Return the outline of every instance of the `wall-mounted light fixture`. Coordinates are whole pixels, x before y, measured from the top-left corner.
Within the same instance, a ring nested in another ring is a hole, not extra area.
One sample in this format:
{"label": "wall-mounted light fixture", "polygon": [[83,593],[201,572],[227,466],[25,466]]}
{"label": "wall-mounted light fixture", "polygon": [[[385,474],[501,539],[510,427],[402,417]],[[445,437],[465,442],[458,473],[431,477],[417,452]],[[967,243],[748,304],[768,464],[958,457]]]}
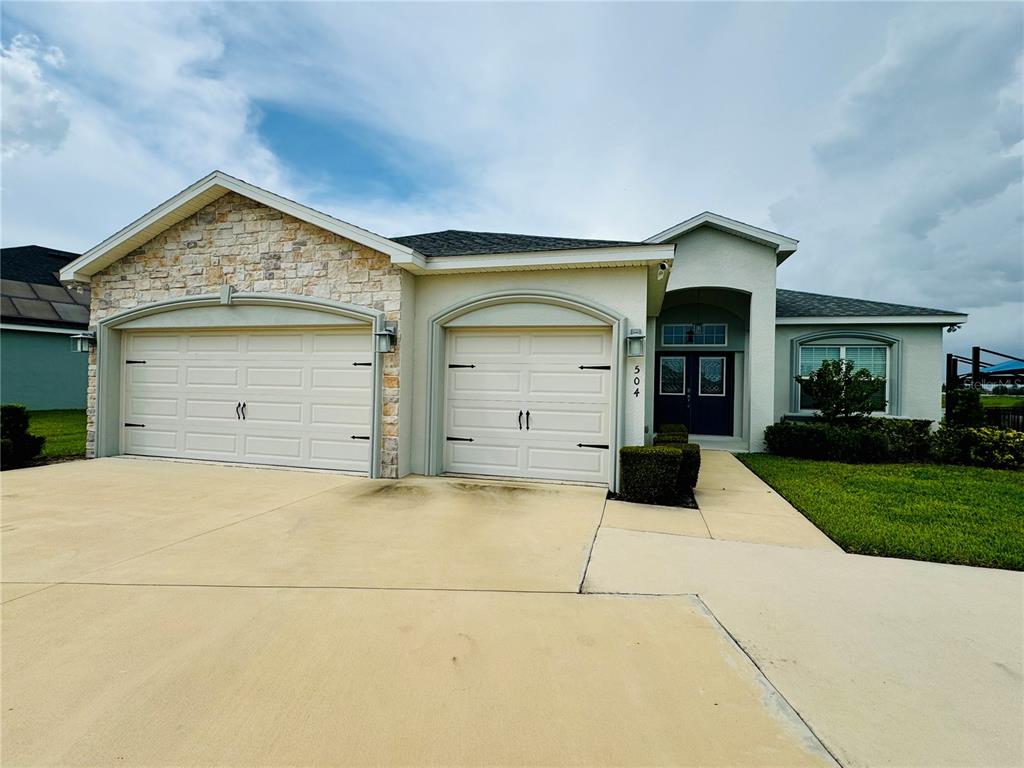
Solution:
{"label": "wall-mounted light fixture", "polygon": [[382,329],[374,332],[376,347],[376,352],[387,353],[393,351],[395,347],[397,333],[397,329],[395,323],[384,323]]}
{"label": "wall-mounted light fixture", "polygon": [[625,338],[626,342],[626,353],[627,357],[638,357],[644,355],[644,347],[645,335],[642,329],[636,328],[631,328]]}
{"label": "wall-mounted light fixture", "polygon": [[87,331],[82,333],[73,335],[70,337],[72,344],[73,351],[84,353],[89,353],[96,344],[96,336],[94,332]]}

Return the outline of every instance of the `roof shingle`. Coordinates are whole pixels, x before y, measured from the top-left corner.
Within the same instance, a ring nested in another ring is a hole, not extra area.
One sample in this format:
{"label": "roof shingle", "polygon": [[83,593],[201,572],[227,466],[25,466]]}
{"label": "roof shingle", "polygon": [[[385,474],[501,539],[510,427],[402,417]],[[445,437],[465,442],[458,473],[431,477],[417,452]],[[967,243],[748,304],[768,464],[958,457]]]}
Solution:
{"label": "roof shingle", "polygon": [[776,317],[851,317],[894,316],[941,316],[962,314],[956,311],[888,303],[783,289],[777,289]]}
{"label": "roof shingle", "polygon": [[389,238],[411,248],[428,257],[505,253],[534,252],[542,251],[632,246],[645,245],[635,241],[565,238],[517,234],[452,230]]}
{"label": "roof shingle", "polygon": [[58,272],[64,265],[77,258],[78,254],[37,246],[24,246],[0,249],[0,293],[2,297],[0,318],[6,323],[47,327],[74,328],[88,328],[90,292],[66,289],[59,281]]}

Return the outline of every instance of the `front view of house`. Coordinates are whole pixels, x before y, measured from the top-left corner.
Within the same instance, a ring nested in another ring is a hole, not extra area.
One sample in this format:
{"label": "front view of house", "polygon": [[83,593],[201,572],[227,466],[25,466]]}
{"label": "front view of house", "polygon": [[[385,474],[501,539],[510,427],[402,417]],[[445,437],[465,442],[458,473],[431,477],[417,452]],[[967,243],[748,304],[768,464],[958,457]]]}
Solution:
{"label": "front view of house", "polygon": [[796,240],[706,212],[641,242],[568,239],[452,230],[387,239],[216,171],[65,266],[61,280],[89,284],[95,346],[89,360],[89,456],[135,455],[340,470],[380,477],[443,473],[616,484],[618,447],[648,443],[662,423],[685,423],[702,446],[757,451],[765,427],[784,416],[814,409],[794,379],[827,359],[848,358],[880,377],[879,412],[895,417],[939,418],[943,328],[966,321],[964,314],[776,289],[776,267],[797,250]]}

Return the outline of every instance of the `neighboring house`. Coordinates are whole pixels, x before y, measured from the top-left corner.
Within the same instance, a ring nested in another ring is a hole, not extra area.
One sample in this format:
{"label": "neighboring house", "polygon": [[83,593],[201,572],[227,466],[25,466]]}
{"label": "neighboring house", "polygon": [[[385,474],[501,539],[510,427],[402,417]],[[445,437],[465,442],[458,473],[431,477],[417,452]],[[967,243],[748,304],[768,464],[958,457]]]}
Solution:
{"label": "neighboring house", "polygon": [[88,330],[89,319],[89,292],[87,288],[67,290],[59,281],[59,271],[79,254],[32,245],[0,249],[0,395],[2,403],[20,403],[32,410],[57,409],[84,409],[86,404],[87,355],[73,351],[71,336]]}
{"label": "neighboring house", "polygon": [[660,423],[685,421],[702,444],[741,450],[762,448],[764,428],[784,415],[805,409],[793,376],[831,357],[847,357],[887,378],[887,415],[938,419],[943,327],[965,322],[965,314],[776,290],[776,267],[797,250],[796,240],[706,212],[642,242],[574,239],[457,231],[385,238],[215,171],[64,267],[61,279],[92,285],[92,324],[97,336],[88,443],[90,455],[134,454],[348,470],[384,477],[446,473],[520,477],[616,484],[618,447],[649,442]]}

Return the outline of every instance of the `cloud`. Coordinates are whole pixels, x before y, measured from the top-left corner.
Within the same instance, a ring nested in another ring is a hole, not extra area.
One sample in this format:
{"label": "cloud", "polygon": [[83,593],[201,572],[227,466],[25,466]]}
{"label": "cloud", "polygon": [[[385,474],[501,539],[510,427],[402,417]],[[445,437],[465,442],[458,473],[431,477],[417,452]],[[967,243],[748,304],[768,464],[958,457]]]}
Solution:
{"label": "cloud", "polygon": [[45,153],[57,150],[66,137],[70,123],[60,92],[47,82],[43,69],[59,69],[64,63],[63,51],[55,46],[43,47],[38,37],[26,34],[16,34],[8,46],[0,46],[0,80],[2,84],[3,104],[2,125],[0,131],[2,138],[2,157],[7,158],[34,151]]}

